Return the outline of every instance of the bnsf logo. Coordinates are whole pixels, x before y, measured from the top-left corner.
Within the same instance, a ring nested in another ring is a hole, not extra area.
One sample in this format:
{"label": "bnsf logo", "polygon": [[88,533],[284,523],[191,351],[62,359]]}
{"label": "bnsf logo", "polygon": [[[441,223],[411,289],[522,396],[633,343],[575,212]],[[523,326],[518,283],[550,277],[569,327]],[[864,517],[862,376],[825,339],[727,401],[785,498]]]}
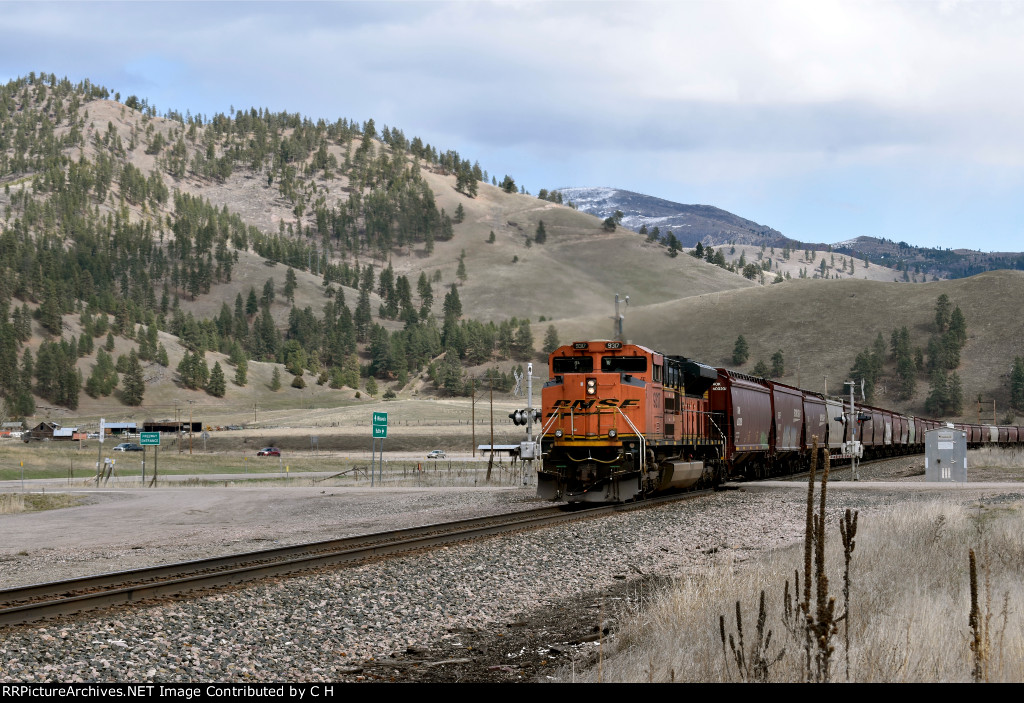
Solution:
{"label": "bnsf logo", "polygon": [[595,406],[607,408],[613,408],[617,407],[623,409],[639,405],[640,401],[636,399],[619,400],[612,398],[597,400],[598,399],[585,400],[558,400],[552,405],[553,409],[587,410]]}

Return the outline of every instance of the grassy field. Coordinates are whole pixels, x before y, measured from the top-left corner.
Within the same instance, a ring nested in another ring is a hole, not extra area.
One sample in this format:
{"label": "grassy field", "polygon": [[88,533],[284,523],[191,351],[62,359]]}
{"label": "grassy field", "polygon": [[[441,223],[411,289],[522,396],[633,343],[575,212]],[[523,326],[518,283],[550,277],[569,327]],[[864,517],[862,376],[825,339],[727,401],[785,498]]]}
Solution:
{"label": "grassy field", "polygon": [[[1024,556],[1020,535],[1024,506],[1020,500],[963,503],[954,498],[903,503],[860,517],[851,564],[849,650],[844,645],[846,623],[840,621],[830,641],[833,648],[829,670],[831,681],[900,682],[972,681],[976,675],[981,681],[1024,681],[1024,591],[1020,579]],[[604,660],[600,671],[590,671],[588,679],[621,682],[664,681],[714,682],[752,680],[791,682],[806,680],[806,649],[799,626],[795,635],[785,625],[784,584],[803,568],[803,545],[766,553],[762,559],[742,564],[722,563],[684,573],[642,608],[636,607],[622,627],[617,652]],[[828,578],[837,618],[843,611],[843,549],[836,521],[829,519],[826,533]],[[977,553],[978,649],[972,649],[969,550]],[[757,672],[757,612],[761,592],[766,598],[765,634],[772,632],[770,643],[759,651],[764,665]],[[740,639],[748,668],[743,672],[721,637],[723,618],[725,636]],[[741,605],[745,642],[737,636],[736,605]]]}
{"label": "grassy field", "polygon": [[[0,480],[28,482],[27,490],[39,490],[31,482],[40,479],[64,479],[60,486],[95,486],[97,459],[113,458],[116,462],[112,474],[103,484],[109,486],[138,486],[144,471],[149,482],[156,468],[159,477],[190,476],[194,485],[209,483],[222,486],[226,480],[206,477],[237,475],[243,485],[255,485],[251,476],[266,474],[268,482],[284,485],[370,486],[370,439],[323,435],[317,449],[310,448],[308,432],[297,436],[278,435],[274,445],[283,448],[281,457],[257,457],[255,449],[268,443],[251,439],[246,445],[243,432],[225,432],[206,442],[194,437],[190,453],[187,437],[178,445],[165,438],[157,457],[151,447],[145,452],[112,452],[113,442],[107,442],[101,452],[96,441],[85,442],[80,450],[77,443],[44,442],[30,444],[6,441],[0,447]],[[487,481],[487,458],[479,452],[473,458],[467,435],[464,450],[457,452],[457,458],[426,460],[426,452],[401,451],[402,442],[387,440],[382,459],[378,453],[378,470],[382,471],[385,486],[436,486],[515,485],[521,482],[521,464],[511,465],[506,457],[496,456],[492,466],[491,481]],[[417,445],[430,442],[451,452],[450,442],[445,442],[436,435],[415,435]],[[334,444],[344,444],[348,440],[359,445],[349,451],[329,449]],[[478,443],[488,442],[478,427]],[[379,474],[372,480],[380,482]]]}

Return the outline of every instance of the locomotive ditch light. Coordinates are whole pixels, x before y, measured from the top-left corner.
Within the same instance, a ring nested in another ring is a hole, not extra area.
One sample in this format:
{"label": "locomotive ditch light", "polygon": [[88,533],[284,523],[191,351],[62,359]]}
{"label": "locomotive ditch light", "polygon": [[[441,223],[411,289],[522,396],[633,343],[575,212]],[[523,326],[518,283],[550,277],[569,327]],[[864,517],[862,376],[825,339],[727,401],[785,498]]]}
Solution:
{"label": "locomotive ditch light", "polygon": [[596,392],[596,379],[588,378],[586,381],[586,395],[594,395]]}
{"label": "locomotive ditch light", "polygon": [[608,434],[609,438],[614,439],[617,437],[617,431],[613,428],[608,431]]}
{"label": "locomotive ditch light", "polygon": [[564,434],[562,429],[556,429],[554,433],[555,437],[557,438],[561,438]]}

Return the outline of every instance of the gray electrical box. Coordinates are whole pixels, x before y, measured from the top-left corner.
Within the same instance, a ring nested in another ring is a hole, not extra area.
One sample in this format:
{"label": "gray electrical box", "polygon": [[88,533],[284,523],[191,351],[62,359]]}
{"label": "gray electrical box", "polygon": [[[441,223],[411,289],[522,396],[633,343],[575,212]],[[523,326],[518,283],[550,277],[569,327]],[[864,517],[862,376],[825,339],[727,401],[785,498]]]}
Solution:
{"label": "gray electrical box", "polygon": [[966,432],[949,427],[929,430],[925,434],[925,482],[967,482],[967,460],[966,456],[967,446]]}

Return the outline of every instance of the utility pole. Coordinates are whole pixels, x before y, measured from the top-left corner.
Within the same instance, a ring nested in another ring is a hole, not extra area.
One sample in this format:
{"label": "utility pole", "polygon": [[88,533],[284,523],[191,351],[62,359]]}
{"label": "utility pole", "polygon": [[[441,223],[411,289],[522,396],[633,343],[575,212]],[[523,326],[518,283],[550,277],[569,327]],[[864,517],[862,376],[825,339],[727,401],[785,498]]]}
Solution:
{"label": "utility pole", "polygon": [[527,439],[529,449],[529,454],[531,458],[526,462],[522,462],[521,469],[523,473],[522,478],[523,486],[527,483],[528,472],[533,470],[533,457],[536,452],[534,448],[532,426],[534,421],[533,417],[534,413],[532,403],[532,386],[533,364],[528,362],[527,369]]}
{"label": "utility pole", "polygon": [[488,482],[490,481],[493,463],[494,449],[494,431],[493,422],[494,418],[493,413],[493,376],[492,374],[490,385],[490,448],[486,478]]}
{"label": "utility pole", "polygon": [[190,406],[189,411],[189,454],[192,455],[192,439],[193,435],[192,412],[192,406],[195,401],[193,400],[187,400]]}
{"label": "utility pole", "polygon": [[475,458],[475,378],[471,382],[471,423],[472,429],[471,431],[472,457]]}

